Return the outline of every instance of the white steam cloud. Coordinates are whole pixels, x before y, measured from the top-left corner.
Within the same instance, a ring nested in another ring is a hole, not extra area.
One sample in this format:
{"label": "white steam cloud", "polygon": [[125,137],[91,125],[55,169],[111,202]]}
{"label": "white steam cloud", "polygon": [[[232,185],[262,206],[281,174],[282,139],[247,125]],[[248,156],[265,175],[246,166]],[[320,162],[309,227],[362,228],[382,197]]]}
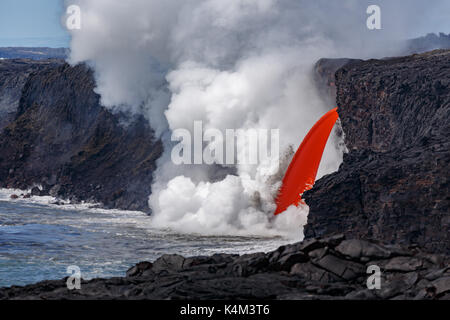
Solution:
{"label": "white steam cloud", "polygon": [[[153,210],[152,220],[154,225],[179,231],[217,235],[278,235],[302,238],[301,227],[306,224],[308,207],[292,208],[273,219],[274,196],[280,185],[282,174],[273,171],[264,164],[249,167],[238,165],[234,168],[236,174],[227,174],[231,169],[217,166],[195,165],[174,166],[170,160],[172,145],[170,138],[171,131],[178,128],[192,129],[194,121],[201,120],[206,128],[229,129],[280,129],[280,149],[283,155],[291,148],[295,150],[316,120],[334,106],[326,105],[317,92],[311,77],[313,64],[321,57],[378,57],[392,55],[403,48],[393,45],[397,40],[410,34],[414,19],[426,20],[427,4],[417,1],[377,1],[382,9],[382,30],[369,31],[366,26],[366,11],[369,1],[265,0],[137,0],[120,1],[100,0],[78,0],[69,2],[80,6],[82,14],[82,29],[72,31],[71,63],[88,62],[95,69],[97,88],[102,104],[112,110],[143,114],[165,144],[165,153],[160,160],[149,202]],[[337,137],[331,137],[319,171],[319,176],[336,170],[341,162],[341,153],[336,145]]]}

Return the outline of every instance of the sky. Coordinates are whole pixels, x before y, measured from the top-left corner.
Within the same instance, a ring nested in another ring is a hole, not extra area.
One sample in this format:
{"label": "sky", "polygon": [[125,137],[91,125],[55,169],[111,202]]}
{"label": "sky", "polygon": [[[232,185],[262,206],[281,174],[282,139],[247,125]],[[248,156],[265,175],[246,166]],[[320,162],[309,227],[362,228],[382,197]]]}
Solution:
{"label": "sky", "polygon": [[[62,0],[0,0],[0,47],[9,46],[37,46],[60,47],[69,47],[70,37],[61,24],[61,17],[64,5]],[[435,5],[435,10],[433,19],[418,19],[417,16],[409,22],[416,27],[411,27],[412,33],[407,35],[410,38],[422,36],[430,32],[450,32],[450,0],[444,4],[441,3],[439,7]],[[401,16],[401,12],[385,12],[390,19],[395,19],[395,16]],[[408,5],[408,1],[404,1],[405,5]],[[429,2],[431,7],[433,2]]]}
{"label": "sky", "polygon": [[61,18],[63,11],[63,2],[60,0],[0,0],[0,47],[15,46],[23,46],[32,47],[36,46],[55,47],[69,47],[70,36],[61,25]]}

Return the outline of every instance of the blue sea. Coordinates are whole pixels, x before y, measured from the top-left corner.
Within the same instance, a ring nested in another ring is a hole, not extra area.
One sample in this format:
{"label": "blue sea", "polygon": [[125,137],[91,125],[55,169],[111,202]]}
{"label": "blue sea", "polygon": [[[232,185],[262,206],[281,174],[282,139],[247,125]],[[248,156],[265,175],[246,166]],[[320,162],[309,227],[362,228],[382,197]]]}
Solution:
{"label": "blue sea", "polygon": [[53,205],[50,197],[12,200],[3,192],[0,196],[0,287],[31,284],[44,280],[61,279],[68,276],[67,267],[78,266],[84,279],[107,277],[124,276],[127,269],[141,261],[153,261],[164,253],[176,253],[184,256],[209,255],[220,252],[238,254],[273,250],[289,241],[279,238],[243,237],[216,237],[176,233],[169,230],[154,229],[150,225],[150,217],[144,213],[128,211],[98,209],[85,205]]}

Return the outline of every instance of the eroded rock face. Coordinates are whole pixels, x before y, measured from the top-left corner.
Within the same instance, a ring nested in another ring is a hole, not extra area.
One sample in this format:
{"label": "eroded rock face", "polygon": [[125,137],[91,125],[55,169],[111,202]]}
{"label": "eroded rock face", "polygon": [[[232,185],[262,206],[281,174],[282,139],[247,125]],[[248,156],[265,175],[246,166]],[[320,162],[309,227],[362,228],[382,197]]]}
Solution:
{"label": "eroded rock face", "polygon": [[[127,271],[125,278],[97,279],[81,282],[81,290],[68,291],[64,280],[43,282],[25,287],[0,288],[0,299],[207,299],[450,299],[450,270],[447,256],[426,253],[418,249],[398,246],[388,246],[377,242],[352,239],[346,240],[342,234],[321,239],[310,239],[305,242],[281,247],[271,253],[258,253],[242,255],[217,254],[210,257],[205,256],[185,258],[179,255],[164,255],[153,262],[141,262]],[[368,266],[379,266],[381,273],[380,288],[370,291],[367,285]]]}
{"label": "eroded rock face", "polygon": [[314,78],[317,88],[320,93],[322,98],[331,106],[335,105],[336,101],[336,85],[335,72],[342,67],[350,63],[360,62],[363,60],[349,59],[345,58],[339,59],[329,59],[323,58],[316,63],[314,67]]}
{"label": "eroded rock face", "polygon": [[0,60],[0,131],[9,123],[13,120],[18,109],[23,87],[24,87],[28,79],[29,74],[43,68],[51,66],[55,66],[64,62],[61,60],[54,60],[34,61],[22,59],[18,59],[14,60]]}
{"label": "eroded rock face", "polygon": [[[152,174],[156,167],[155,163],[162,151],[162,144],[155,139],[147,120],[141,117],[126,118],[122,115],[114,115],[100,105],[98,95],[94,92],[95,84],[92,73],[85,65],[72,67],[60,61],[40,62],[25,60],[2,60],[0,64],[0,78],[8,80],[0,83],[0,113],[11,110],[10,116],[0,128],[0,187],[27,189],[35,185],[42,185],[43,190],[33,190],[41,195],[48,194],[59,197],[68,198],[76,202],[82,200],[100,202],[106,207],[149,211],[147,200],[151,192]],[[16,79],[1,71],[6,69],[13,73],[18,70]]]}
{"label": "eroded rock face", "polygon": [[310,208],[306,232],[307,237],[323,236],[343,232],[350,237],[379,239],[391,243],[415,244],[432,251],[450,253],[450,189],[450,50],[442,50],[424,54],[383,60],[350,61],[336,72],[336,98],[346,145],[350,152],[346,154],[339,171],[317,181],[313,189],[303,195]]}

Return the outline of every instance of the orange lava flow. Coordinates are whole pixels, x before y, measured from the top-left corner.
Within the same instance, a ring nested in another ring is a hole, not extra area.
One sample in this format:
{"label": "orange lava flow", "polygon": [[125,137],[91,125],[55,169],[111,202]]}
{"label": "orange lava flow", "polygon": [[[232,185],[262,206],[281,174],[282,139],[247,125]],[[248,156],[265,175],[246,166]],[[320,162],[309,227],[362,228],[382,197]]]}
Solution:
{"label": "orange lava flow", "polygon": [[301,197],[303,193],[313,187],[326,144],[332,129],[338,118],[337,108],[326,113],[311,129],[303,140],[292,161],[289,166],[284,178],[276,200],[277,208],[274,214],[276,215],[285,211],[289,206],[294,205],[298,206],[303,201]]}

